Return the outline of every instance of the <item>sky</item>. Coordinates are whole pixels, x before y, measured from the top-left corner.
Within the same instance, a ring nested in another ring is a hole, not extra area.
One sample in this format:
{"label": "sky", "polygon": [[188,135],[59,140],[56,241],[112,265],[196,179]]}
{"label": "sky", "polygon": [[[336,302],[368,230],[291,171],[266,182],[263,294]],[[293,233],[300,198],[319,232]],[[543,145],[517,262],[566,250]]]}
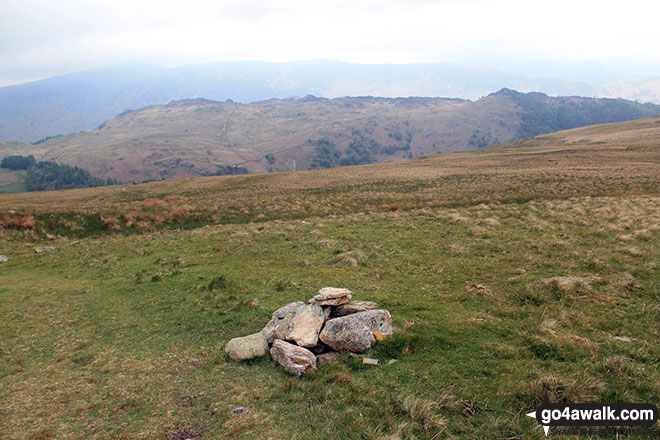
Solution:
{"label": "sky", "polygon": [[21,83],[54,75],[129,62],[149,63],[170,67],[186,64],[217,61],[258,60],[279,62],[312,59],[331,59],[361,63],[470,62],[506,60],[548,60],[573,62],[589,60],[620,59],[660,65],[660,26],[656,25],[660,12],[660,1],[527,0],[276,0],[0,0],[0,86]]}

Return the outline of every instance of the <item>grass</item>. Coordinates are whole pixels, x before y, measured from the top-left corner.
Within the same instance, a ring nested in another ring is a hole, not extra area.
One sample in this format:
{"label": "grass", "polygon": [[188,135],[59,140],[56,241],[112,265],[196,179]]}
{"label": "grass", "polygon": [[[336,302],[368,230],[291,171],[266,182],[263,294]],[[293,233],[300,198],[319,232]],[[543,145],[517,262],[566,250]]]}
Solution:
{"label": "grass", "polygon": [[[660,200],[657,163],[610,144],[586,145],[581,151],[540,154],[546,146],[530,146],[519,153],[504,148],[401,163],[320,172],[206,179],[0,197],[0,219],[33,214],[35,227],[4,227],[1,253],[10,257],[0,271],[0,438],[207,439],[215,438],[334,439],[543,438],[539,425],[523,414],[534,409],[547,389],[553,400],[654,402],[660,394],[658,323],[660,316]],[[228,339],[260,330],[278,306],[309,297],[326,285],[352,288],[356,299],[375,301],[392,312],[396,333],[366,353],[381,362],[378,367],[362,365],[361,360],[344,354],[305,377],[295,379],[266,359],[245,363],[230,362],[222,350]],[[34,247],[51,244],[56,250],[37,254]],[[187,217],[166,214],[187,205]],[[247,406],[247,414],[233,415],[232,408]],[[113,217],[120,229],[103,227]],[[657,148],[639,154],[656,156]]]}

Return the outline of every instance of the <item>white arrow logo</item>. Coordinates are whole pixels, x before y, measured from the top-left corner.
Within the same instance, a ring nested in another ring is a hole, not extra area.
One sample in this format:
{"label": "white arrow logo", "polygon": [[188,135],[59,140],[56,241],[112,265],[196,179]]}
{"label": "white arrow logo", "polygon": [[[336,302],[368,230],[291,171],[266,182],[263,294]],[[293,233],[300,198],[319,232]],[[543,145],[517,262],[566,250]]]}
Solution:
{"label": "white arrow logo", "polygon": [[[544,433],[546,437],[548,436],[549,432],[550,426],[546,425],[542,425],[543,427]],[[527,412],[526,416],[536,419],[536,411],[528,413]]]}

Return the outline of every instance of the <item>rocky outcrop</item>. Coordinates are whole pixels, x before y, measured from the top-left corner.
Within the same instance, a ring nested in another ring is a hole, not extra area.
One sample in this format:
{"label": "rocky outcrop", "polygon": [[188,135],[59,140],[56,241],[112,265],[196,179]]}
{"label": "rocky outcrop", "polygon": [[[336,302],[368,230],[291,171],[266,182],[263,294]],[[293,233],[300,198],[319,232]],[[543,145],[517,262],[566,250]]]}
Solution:
{"label": "rocky outcrop", "polygon": [[231,339],[225,346],[225,351],[233,361],[244,361],[263,356],[268,352],[268,343],[265,337],[260,333],[256,333],[251,335]]}
{"label": "rocky outcrop", "polygon": [[310,351],[302,347],[280,340],[275,340],[270,350],[271,358],[286,369],[290,374],[299,376],[310,372],[316,369],[317,363],[316,356]]}

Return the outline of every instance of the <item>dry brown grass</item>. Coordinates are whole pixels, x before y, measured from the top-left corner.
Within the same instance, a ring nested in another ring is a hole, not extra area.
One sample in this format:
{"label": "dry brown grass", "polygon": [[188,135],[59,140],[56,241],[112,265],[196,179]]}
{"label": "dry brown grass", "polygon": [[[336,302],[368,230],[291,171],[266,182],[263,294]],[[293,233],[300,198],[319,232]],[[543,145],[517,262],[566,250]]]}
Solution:
{"label": "dry brown grass", "polygon": [[[487,228],[495,232],[504,219],[487,213],[500,201],[535,200],[534,205],[523,214],[528,219],[524,226],[540,232],[547,230],[554,218],[568,224],[592,224],[601,230],[617,230],[623,243],[638,243],[648,239],[660,226],[660,203],[650,198],[660,195],[660,144],[636,138],[644,129],[660,130],[653,119],[614,125],[625,128],[625,137],[615,137],[609,126],[571,131],[515,144],[483,149],[475,152],[456,153],[385,164],[312,171],[241,176],[228,176],[43,193],[26,193],[0,196],[0,213],[15,211],[13,217],[31,214],[37,221],[43,213],[101,214],[105,217],[122,218],[125,227],[127,220],[120,216],[130,212],[136,219],[128,222],[147,221],[157,227],[163,223],[186,222],[192,216],[211,222],[232,223],[332,215],[432,209],[442,206],[474,205],[468,212],[450,211],[441,215],[446,222]],[[605,130],[607,143],[574,143],[575,138],[598,138]],[[617,142],[646,147],[632,150],[623,148]],[[594,199],[609,198],[613,203],[597,204]],[[646,203],[632,203],[631,198],[648,198]],[[489,235],[484,230],[474,229],[475,235]]]}
{"label": "dry brown grass", "polygon": [[7,216],[3,217],[0,221],[0,229],[32,230],[34,229],[36,224],[34,219],[32,215],[27,214],[20,216]]}
{"label": "dry brown grass", "polygon": [[113,217],[105,218],[101,215],[101,220],[103,224],[103,230],[109,231],[110,230],[117,230],[121,228],[121,227],[117,219]]}

